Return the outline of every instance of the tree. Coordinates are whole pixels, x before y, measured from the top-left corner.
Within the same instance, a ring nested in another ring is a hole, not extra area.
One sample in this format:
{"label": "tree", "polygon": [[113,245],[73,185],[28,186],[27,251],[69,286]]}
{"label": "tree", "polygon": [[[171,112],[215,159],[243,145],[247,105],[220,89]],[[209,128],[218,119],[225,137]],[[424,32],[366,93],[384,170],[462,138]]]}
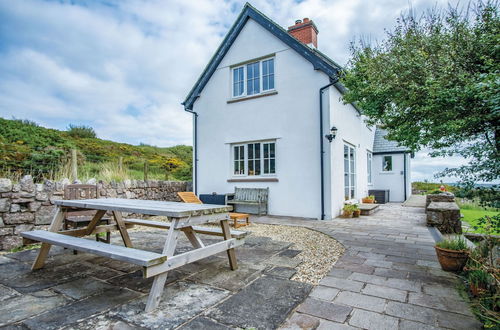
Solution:
{"label": "tree", "polygon": [[451,7],[445,12],[431,11],[417,18],[410,13],[401,16],[393,32],[387,32],[384,42],[373,46],[362,42],[352,45],[352,57],[341,78],[341,82],[346,86],[347,91],[343,98],[346,103],[354,102],[359,106],[372,124],[383,124],[389,133],[387,138],[397,141],[415,151],[424,148],[433,149],[431,156],[461,155],[469,160],[469,164],[443,171],[440,175],[456,175],[464,182],[468,183],[484,181],[489,182],[500,178],[500,22],[498,12],[498,1],[481,2],[462,11]]}
{"label": "tree", "polygon": [[92,127],[83,125],[76,125],[70,124],[67,131],[70,136],[77,138],[97,138],[95,131]]}

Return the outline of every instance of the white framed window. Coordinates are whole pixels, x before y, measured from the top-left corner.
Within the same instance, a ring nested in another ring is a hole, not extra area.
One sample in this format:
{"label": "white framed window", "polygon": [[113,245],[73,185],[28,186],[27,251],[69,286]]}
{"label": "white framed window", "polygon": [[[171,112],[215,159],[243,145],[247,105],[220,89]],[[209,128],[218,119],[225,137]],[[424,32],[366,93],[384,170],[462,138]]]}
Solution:
{"label": "white framed window", "polygon": [[243,95],[244,91],[244,67],[240,67],[238,68],[233,69],[233,97],[237,97]]}
{"label": "white framed window", "polygon": [[268,59],[257,61],[240,66],[232,68],[232,96],[235,97],[249,96],[258,94],[275,89],[275,67],[274,58],[268,58]]}
{"label": "white framed window", "polygon": [[263,142],[253,142],[245,144],[232,145],[233,175],[238,176],[274,176],[276,173],[276,141],[267,141]]}
{"label": "white framed window", "polygon": [[269,143],[263,143],[263,162],[264,160],[263,166],[264,164],[263,173],[266,174],[275,174],[276,168],[275,164],[276,160],[275,149],[275,144],[276,143],[273,142]]}
{"label": "white framed window", "polygon": [[392,156],[383,156],[382,159],[382,171],[387,172],[391,172],[393,169],[393,161]]}
{"label": "white framed window", "polygon": [[355,184],[356,180],[355,167],[356,166],[355,159],[355,150],[353,146],[345,144],[344,147],[344,183],[345,199],[347,200],[355,198]]}
{"label": "white framed window", "polygon": [[237,145],[233,146],[233,164],[234,162],[233,170],[234,168],[233,174],[236,175],[244,175],[245,173],[245,160],[244,145]]}
{"label": "white framed window", "polygon": [[371,152],[369,151],[367,151],[367,181],[370,186],[372,183],[372,161],[373,157]]}

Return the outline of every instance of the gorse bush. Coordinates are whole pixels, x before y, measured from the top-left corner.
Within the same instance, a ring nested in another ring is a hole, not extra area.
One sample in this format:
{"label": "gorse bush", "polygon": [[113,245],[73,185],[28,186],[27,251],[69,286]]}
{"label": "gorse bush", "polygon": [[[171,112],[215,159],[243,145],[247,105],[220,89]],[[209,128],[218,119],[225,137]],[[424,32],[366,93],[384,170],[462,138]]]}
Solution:
{"label": "gorse bush", "polygon": [[83,125],[74,125],[70,124],[67,131],[70,136],[77,138],[97,138],[95,131],[92,127]]}

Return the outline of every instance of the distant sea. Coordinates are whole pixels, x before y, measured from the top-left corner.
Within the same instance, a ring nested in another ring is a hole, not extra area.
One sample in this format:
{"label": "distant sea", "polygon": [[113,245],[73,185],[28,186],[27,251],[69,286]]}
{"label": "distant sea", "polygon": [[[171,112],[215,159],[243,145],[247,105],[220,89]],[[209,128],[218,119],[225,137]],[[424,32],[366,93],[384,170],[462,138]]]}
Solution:
{"label": "distant sea", "polygon": [[[479,183],[474,185],[476,187],[478,187],[489,188],[500,185],[499,183]],[[442,183],[444,184],[453,186],[457,186],[459,184],[455,182],[453,183]]]}

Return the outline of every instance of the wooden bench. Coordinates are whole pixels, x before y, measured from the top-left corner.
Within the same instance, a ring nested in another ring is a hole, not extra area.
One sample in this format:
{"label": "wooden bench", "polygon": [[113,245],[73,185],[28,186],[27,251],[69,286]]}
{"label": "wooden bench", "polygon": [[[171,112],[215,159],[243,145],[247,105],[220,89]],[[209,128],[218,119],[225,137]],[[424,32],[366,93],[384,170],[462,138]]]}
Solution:
{"label": "wooden bench", "polygon": [[[156,228],[165,229],[170,229],[170,223],[159,221],[139,219],[124,219],[124,223],[128,225],[136,225]],[[193,226],[194,233],[217,236],[224,236],[222,229],[214,227],[209,227]],[[248,232],[231,230],[231,238],[241,239],[247,236]]]}
{"label": "wooden bench", "polygon": [[41,230],[34,230],[36,231],[22,232],[21,236],[28,239],[41,242],[64,247],[70,249],[94,254],[112,259],[130,263],[145,267],[149,267],[155,265],[160,264],[166,261],[167,257],[161,254],[122,246],[114,245],[73,236]]}
{"label": "wooden bench", "polygon": [[[231,212],[230,211],[229,216],[234,223],[233,224],[234,228],[237,228],[248,225],[250,224],[249,219],[249,214],[243,213],[237,213]],[[178,197],[184,202],[187,203],[203,204],[203,202],[192,192],[177,192]],[[246,221],[242,224],[238,221],[242,219]]]}
{"label": "wooden bench", "polygon": [[377,204],[366,203],[364,204],[359,204],[358,207],[361,211],[361,215],[370,215],[377,211],[377,210],[379,207],[379,205]]}
{"label": "wooden bench", "polygon": [[232,204],[253,205],[258,205],[258,215],[263,215],[267,214],[268,204],[269,188],[241,188],[235,187],[234,199],[228,201],[228,204]]}

